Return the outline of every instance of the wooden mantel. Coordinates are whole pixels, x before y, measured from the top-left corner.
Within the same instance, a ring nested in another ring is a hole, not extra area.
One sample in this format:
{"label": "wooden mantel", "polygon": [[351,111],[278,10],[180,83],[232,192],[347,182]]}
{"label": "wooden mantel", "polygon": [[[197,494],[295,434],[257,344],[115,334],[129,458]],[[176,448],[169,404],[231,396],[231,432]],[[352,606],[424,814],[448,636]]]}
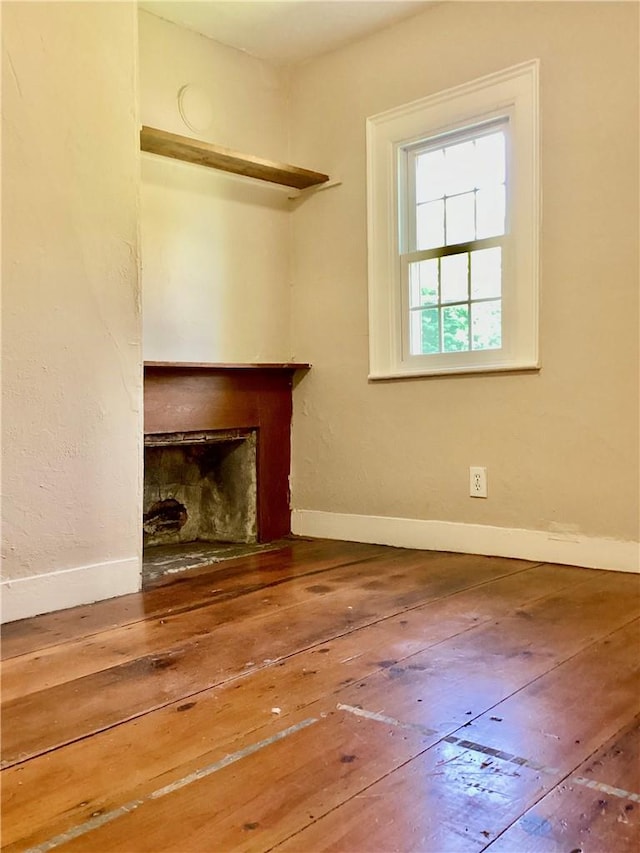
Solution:
{"label": "wooden mantel", "polygon": [[144,361],[144,368],[185,368],[233,370],[283,370],[287,371],[304,370],[310,369],[311,365],[307,363],[295,363],[291,362],[271,363],[221,363],[187,362],[151,361]]}
{"label": "wooden mantel", "polygon": [[257,430],[257,488],[258,540],[263,543],[290,534],[289,474],[290,470],[290,438],[293,376],[296,371],[309,369],[310,365],[298,363],[242,364],[223,364],[164,362],[144,362],[144,434],[249,428]]}

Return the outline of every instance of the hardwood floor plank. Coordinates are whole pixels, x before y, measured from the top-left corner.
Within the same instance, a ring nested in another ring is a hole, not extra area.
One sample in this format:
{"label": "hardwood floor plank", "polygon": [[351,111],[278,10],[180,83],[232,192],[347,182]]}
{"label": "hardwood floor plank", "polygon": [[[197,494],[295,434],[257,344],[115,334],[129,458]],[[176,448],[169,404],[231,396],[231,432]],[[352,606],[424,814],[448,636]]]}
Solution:
{"label": "hardwood floor plank", "polygon": [[[529,853],[563,853],[574,850],[596,853],[638,851],[640,847],[640,718],[636,718],[623,732],[614,736],[590,758],[523,815],[486,849],[492,853],[512,853],[516,850],[525,850]],[[586,780],[600,787],[588,788],[580,780]],[[636,800],[621,795],[624,791],[635,794]]]}
{"label": "hardwood floor plank", "polygon": [[291,577],[309,575],[360,560],[384,555],[386,549],[382,546],[365,545],[358,543],[331,543],[323,540],[313,541],[293,541],[289,547],[280,551],[254,555],[222,563],[204,570],[188,572],[150,590],[13,622],[2,625],[2,660],[25,654],[36,653],[47,647],[90,636],[99,632],[171,613],[179,612],[181,608],[193,609],[200,604],[210,603],[214,597],[212,591],[232,589],[237,592],[240,579],[244,577],[246,584],[254,585]]}
{"label": "hardwood floor plank", "polygon": [[65,851],[83,850],[120,851],[134,848],[137,853],[168,851],[233,851],[266,850],[374,782],[422,751],[424,739],[417,733],[400,733],[393,727],[376,727],[368,721],[333,713],[311,725],[203,778],[164,796],[147,799],[135,810],[66,845]]}
{"label": "hardwood floor plank", "polygon": [[5,661],[3,665],[3,698],[7,701],[17,695],[22,696],[133,660],[146,654],[160,653],[209,633],[215,627],[260,615],[269,609],[281,609],[300,604],[314,597],[308,593],[323,588],[320,584],[313,584],[313,576],[331,571],[333,581],[343,581],[345,570],[347,578],[355,580],[365,577],[376,577],[379,569],[369,564],[374,558],[369,557],[357,562],[356,575],[351,570],[352,563],[322,561],[321,568],[300,574],[292,573],[289,565],[276,565],[237,577],[228,569],[222,578],[216,571],[206,584],[206,598],[198,601],[192,585],[182,586],[172,592],[171,607],[165,607],[159,615],[148,613],[144,619],[34,651]]}
{"label": "hardwood floor plank", "polygon": [[[625,853],[634,825],[629,814],[598,802],[615,789],[636,783],[629,760],[639,746],[637,731],[615,734],[638,715],[638,642],[640,638],[640,577],[490,558],[318,541],[295,543],[284,553],[267,552],[212,573],[200,570],[135,597],[147,610],[136,615],[126,602],[106,602],[55,618],[30,620],[14,631],[3,668],[12,697],[3,707],[3,750],[13,764],[2,771],[3,852],[16,853],[56,838],[68,849],[101,850],[263,850],[418,851],[508,850],[509,833],[533,834],[539,815],[552,826],[545,838],[564,840],[590,828],[593,844],[611,845],[600,853]],[[579,809],[569,836],[562,834],[563,809]],[[575,781],[579,772],[588,780],[598,769],[597,790]]]}
{"label": "hardwood floor plank", "polygon": [[[335,582],[342,577],[343,585],[316,585],[296,591],[289,586],[258,595],[261,609],[271,602],[273,611],[243,619],[243,638],[239,638],[236,621],[223,624],[194,639],[40,691],[26,694],[3,704],[2,766],[9,765],[149,711],[179,698],[208,688],[243,673],[251,666],[298,652],[424,602],[524,569],[508,560],[481,561],[462,554],[455,559],[435,558],[425,561],[410,552],[377,564],[381,569],[381,578],[357,583],[370,575],[371,569],[365,562],[353,573],[338,569],[330,576]],[[292,600],[299,593],[302,600],[281,612],[277,604]],[[50,707],[67,709],[52,721]],[[405,570],[386,577],[382,572],[401,567]],[[103,701],[106,694],[111,698],[108,705]]]}
{"label": "hardwood floor plank", "polygon": [[[436,851],[443,853],[482,849],[591,754],[602,732],[606,738],[637,711],[637,663],[628,646],[633,633],[629,625],[597,644],[598,674],[603,695],[602,702],[593,703],[593,678],[584,678],[592,663],[592,649],[586,650],[483,715],[494,727],[488,738],[471,724],[456,731],[456,743],[439,743],[399,770],[364,791],[276,849],[283,850],[343,851],[347,850]],[[549,756],[541,748],[541,737],[531,737],[531,719],[538,724],[548,716],[570,730],[570,737],[557,743],[552,764],[544,765]],[[564,719],[565,708],[555,699],[560,669],[560,678],[568,685],[583,710],[579,725]],[[518,706],[520,713],[514,720],[522,729],[514,750],[514,741],[502,736],[502,715],[509,704]],[[504,853],[528,853],[537,847],[503,846]],[[625,848],[612,847],[598,853],[623,853]],[[512,761],[494,754],[511,755]],[[596,853],[597,848],[590,847],[585,850]]]}
{"label": "hardwood floor plank", "polygon": [[[447,559],[448,570],[442,571],[443,560],[434,559],[429,565],[429,582],[415,572],[415,565],[424,563],[424,558],[408,551],[390,558],[360,561],[356,564],[333,566],[324,583],[313,583],[306,574],[302,577],[288,575],[285,581],[260,573],[261,583],[248,583],[246,578],[225,578],[231,588],[216,576],[214,589],[209,592],[212,601],[197,608],[170,613],[101,632],[90,637],[56,645],[8,660],[3,664],[3,700],[6,701],[126,663],[144,655],[159,654],[209,634],[215,627],[261,616],[266,610],[309,605],[319,594],[325,598],[327,606],[333,607],[347,594],[356,606],[365,599],[376,599],[375,606],[383,612],[386,607],[401,609],[436,596],[444,580],[444,590],[450,588],[456,577],[463,576],[465,586],[471,585],[468,568],[472,558],[460,556]],[[507,561],[502,564],[509,570],[526,568],[528,564],[517,564]],[[386,578],[384,573],[395,571],[399,565],[407,570],[405,575],[396,572],[393,578]],[[483,568],[479,565],[477,582],[481,582]],[[387,602],[392,597],[396,605]]]}
{"label": "hardwood floor plank", "polygon": [[[239,680],[198,694],[99,734],[4,771],[4,825],[11,828],[8,840],[14,842],[39,831],[29,843],[39,842],[89,818],[95,810],[108,810],[149,791],[147,781],[166,773],[182,776],[215,748],[224,753],[234,741],[272,724],[271,707],[280,707],[283,720],[326,696],[329,710],[335,710],[336,700],[331,694],[348,684],[379,672],[381,662],[398,661],[457,634],[506,615],[541,596],[575,588],[582,570],[551,566],[543,566],[464,591],[366,627],[246,675]],[[87,760],[94,769],[89,778],[77,769]],[[35,790],[41,792],[36,802],[27,792]]]}
{"label": "hardwood floor plank", "polygon": [[[635,579],[623,576],[613,584],[609,578],[598,578],[575,587],[566,596],[558,593],[516,609],[514,613],[443,642],[399,665],[391,661],[388,667],[363,683],[344,688],[338,695],[339,702],[349,705],[361,705],[370,710],[441,731],[450,730],[474,719],[485,710],[494,706],[559,664],[575,656],[594,642],[630,622],[640,610]],[[607,609],[608,619],[604,624],[601,617],[603,608]],[[632,636],[635,629],[630,627],[627,635]],[[514,746],[509,752],[522,750]]]}
{"label": "hardwood floor plank", "polygon": [[[279,853],[299,853],[303,851],[342,853],[346,851],[365,851],[372,853],[473,853],[484,848],[491,837],[523,811],[533,797],[542,795],[543,787],[542,775],[526,767],[518,767],[456,745],[439,743],[405,765],[351,798],[323,817],[316,816],[305,829],[274,848]],[[525,853],[526,848],[514,848],[510,853]]]}
{"label": "hardwood floor plank", "polygon": [[467,738],[515,754],[533,755],[542,764],[555,767],[561,759],[572,770],[632,719],[636,715],[640,680],[640,660],[637,654],[640,620],[636,619],[558,666],[473,721],[466,731]]}

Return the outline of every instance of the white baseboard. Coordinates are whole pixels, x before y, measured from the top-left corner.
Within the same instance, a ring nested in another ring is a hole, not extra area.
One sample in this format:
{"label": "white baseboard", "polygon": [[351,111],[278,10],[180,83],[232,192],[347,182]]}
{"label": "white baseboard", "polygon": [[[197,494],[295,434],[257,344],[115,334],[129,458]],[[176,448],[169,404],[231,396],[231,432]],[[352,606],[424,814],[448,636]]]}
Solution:
{"label": "white baseboard", "polygon": [[5,623],[53,611],[72,607],[139,591],[141,584],[141,566],[138,557],[57,571],[45,574],[0,582],[1,610],[0,622]]}
{"label": "white baseboard", "polygon": [[358,515],[308,510],[292,510],[292,532],[297,535],[395,546],[409,548],[507,557],[593,568],[632,572],[640,572],[640,543],[636,542],[584,536],[579,534],[509,528],[441,521]]}

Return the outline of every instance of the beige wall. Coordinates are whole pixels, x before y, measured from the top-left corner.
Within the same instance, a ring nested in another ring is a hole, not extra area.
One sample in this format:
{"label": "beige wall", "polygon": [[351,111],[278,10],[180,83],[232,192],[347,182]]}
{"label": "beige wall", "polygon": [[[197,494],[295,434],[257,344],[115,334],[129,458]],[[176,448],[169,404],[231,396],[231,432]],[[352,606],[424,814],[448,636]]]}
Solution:
{"label": "beige wall", "polygon": [[[142,212],[141,223],[143,274],[144,359],[151,360],[229,362],[282,361],[290,358],[289,204],[285,190],[185,163],[146,154],[142,157]],[[276,160],[288,159],[286,74],[259,60],[141,11],[140,26],[141,123],[207,141],[253,155]],[[208,98],[213,114],[210,130],[195,133],[183,122],[178,109],[177,93],[186,84],[196,85]]]}
{"label": "beige wall", "polygon": [[[136,99],[136,11],[133,3],[3,3],[2,153],[3,415],[3,578],[17,579],[88,567],[100,569],[99,591],[83,571],[69,576],[86,600],[135,588],[138,584],[140,531],[141,339],[138,279],[137,202],[138,165]],[[41,586],[17,586],[32,593],[31,613],[63,606],[58,599],[48,599]],[[2,594],[10,600],[15,589],[10,583]]]}
{"label": "beige wall", "polygon": [[[294,355],[315,365],[295,392],[293,502],[298,509],[449,521],[536,530],[568,530],[588,536],[638,541],[638,354],[638,5],[630,3],[455,3],[443,3],[401,24],[299,68],[292,78],[292,157],[326,170],[344,183],[300,205],[294,215]],[[540,374],[446,377],[368,384],[365,144],[365,117],[537,56],[541,61],[542,180],[543,202],[540,329],[541,369]],[[488,466],[489,500],[468,498],[468,466]]]}

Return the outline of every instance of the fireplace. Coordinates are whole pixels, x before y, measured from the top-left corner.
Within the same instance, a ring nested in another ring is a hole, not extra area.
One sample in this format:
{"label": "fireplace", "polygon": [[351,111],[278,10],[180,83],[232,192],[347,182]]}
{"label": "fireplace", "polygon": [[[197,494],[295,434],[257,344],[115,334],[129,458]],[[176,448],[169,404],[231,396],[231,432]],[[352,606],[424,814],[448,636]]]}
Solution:
{"label": "fireplace", "polygon": [[145,367],[145,421],[144,544],[147,551],[155,546],[175,546],[202,542],[266,543],[290,534],[289,480],[292,391],[295,372],[307,369],[309,364],[232,365],[146,362]]}
{"label": "fireplace", "polygon": [[257,541],[256,430],[221,431],[181,432],[145,436],[143,531],[145,547],[195,542],[220,542],[251,543]]}

